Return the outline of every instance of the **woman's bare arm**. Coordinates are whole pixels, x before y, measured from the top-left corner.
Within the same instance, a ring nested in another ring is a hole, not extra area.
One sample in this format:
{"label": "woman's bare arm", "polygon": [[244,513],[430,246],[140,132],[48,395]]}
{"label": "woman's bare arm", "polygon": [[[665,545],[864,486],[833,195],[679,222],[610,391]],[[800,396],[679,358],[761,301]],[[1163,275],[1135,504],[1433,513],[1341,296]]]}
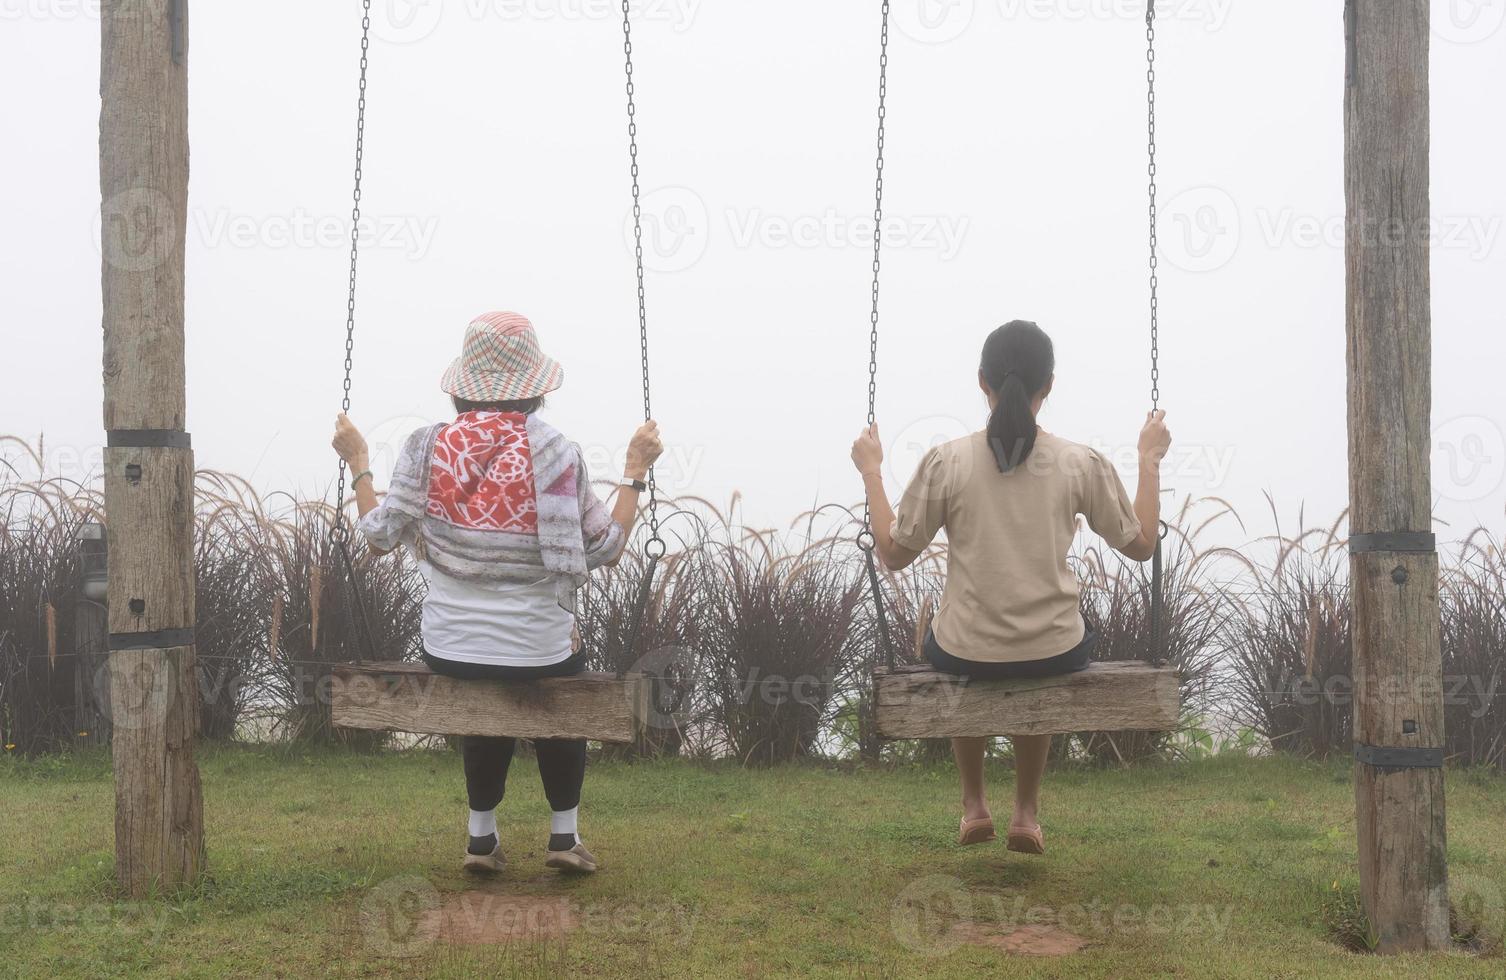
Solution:
{"label": "woman's bare arm", "polygon": [[[358,519],[364,517],[380,505],[374,487],[374,478],[370,471],[369,450],[365,439],[343,411],[337,418],[335,435],[332,444],[349,468],[353,479],[352,488],[356,497]],[[371,546],[373,554],[382,555],[390,552]],[[344,502],[336,502],[339,507]]]}
{"label": "woman's bare arm", "polygon": [[1147,561],[1153,557],[1160,532],[1161,463],[1171,444],[1171,435],[1165,423],[1166,412],[1157,410],[1149,415],[1139,438],[1139,474],[1134,509],[1141,528],[1139,536],[1119,551],[1134,561]]}
{"label": "woman's bare arm", "polygon": [[869,511],[875,550],[885,567],[892,571],[899,571],[911,565],[921,553],[899,545],[893,541],[892,532],[895,516],[882,479],[882,449],[876,425],[872,425],[861,434],[852,449],[852,458],[862,477]]}
{"label": "woman's bare arm", "polygon": [[876,552],[886,568],[892,571],[898,571],[908,567],[918,558],[920,553],[899,545],[892,540],[892,529],[894,522],[894,515],[881,475],[864,473],[863,480],[871,517],[871,526]]}
{"label": "woman's bare arm", "polygon": [[[630,480],[645,481],[651,467],[664,451],[657,423],[651,420],[639,427],[630,441],[624,476]],[[630,537],[638,516],[640,492],[631,486],[619,486],[612,510],[612,519],[622,528],[624,545]],[[614,566],[620,562],[623,552],[619,552],[607,565]]]}

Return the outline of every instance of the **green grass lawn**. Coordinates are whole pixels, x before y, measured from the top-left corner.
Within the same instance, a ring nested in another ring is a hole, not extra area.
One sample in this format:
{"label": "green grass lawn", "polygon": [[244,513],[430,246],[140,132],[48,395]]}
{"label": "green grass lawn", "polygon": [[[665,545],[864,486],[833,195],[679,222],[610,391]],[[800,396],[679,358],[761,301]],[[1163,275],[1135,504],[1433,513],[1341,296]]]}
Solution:
{"label": "green grass lawn", "polygon": [[[1028,859],[992,844],[960,851],[954,844],[957,809],[952,769],[787,767],[762,772],[682,763],[592,765],[582,812],[583,836],[607,868],[594,878],[565,880],[541,867],[548,815],[531,759],[519,759],[499,818],[511,868],[497,883],[480,887],[458,873],[466,810],[458,756],[440,752],[357,754],[218,747],[201,753],[210,861],[208,879],[191,893],[139,906],[115,901],[112,891],[112,790],[107,755],[0,764],[0,971],[25,976],[449,976],[1278,977],[1501,977],[1506,971],[1501,955],[1382,959],[1345,952],[1329,936],[1323,909],[1354,886],[1354,835],[1349,766],[1235,758],[1111,771],[1073,769],[1049,775],[1044,820],[1050,854]],[[1506,780],[1456,773],[1449,780],[1449,853],[1454,877],[1483,900],[1486,921],[1498,940],[1506,920]],[[567,909],[576,926],[563,936],[479,945],[432,937],[433,922],[485,922],[513,915],[518,898],[536,899],[535,922],[549,925]],[[977,941],[1032,923],[1058,926],[1088,942],[1081,951],[1054,958],[1022,956]],[[990,773],[999,802],[1009,797],[1011,773],[1002,765]]]}

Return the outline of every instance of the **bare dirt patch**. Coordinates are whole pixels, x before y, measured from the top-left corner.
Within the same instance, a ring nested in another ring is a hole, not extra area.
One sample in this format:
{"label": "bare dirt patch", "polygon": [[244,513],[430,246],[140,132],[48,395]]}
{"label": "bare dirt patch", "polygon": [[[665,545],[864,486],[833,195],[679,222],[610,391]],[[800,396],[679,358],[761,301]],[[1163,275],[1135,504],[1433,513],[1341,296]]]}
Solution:
{"label": "bare dirt patch", "polygon": [[440,941],[455,945],[484,945],[555,939],[563,936],[579,926],[579,916],[570,900],[563,897],[544,897],[510,894],[499,889],[483,888],[446,895],[433,913],[432,928]]}
{"label": "bare dirt patch", "polygon": [[1072,955],[1088,945],[1088,940],[1052,926],[1040,925],[1029,925],[1007,931],[981,923],[957,923],[950,931],[951,938],[958,943],[993,948],[1016,955],[1051,957]]}

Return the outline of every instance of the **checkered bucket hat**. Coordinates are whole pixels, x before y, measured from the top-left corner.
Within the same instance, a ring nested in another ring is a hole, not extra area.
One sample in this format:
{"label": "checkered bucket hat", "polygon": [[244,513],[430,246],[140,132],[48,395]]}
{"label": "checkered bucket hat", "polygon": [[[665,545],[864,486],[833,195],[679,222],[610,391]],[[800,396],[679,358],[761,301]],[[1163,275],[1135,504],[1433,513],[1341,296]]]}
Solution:
{"label": "checkered bucket hat", "polygon": [[466,331],[462,353],[444,373],[440,386],[445,392],[468,401],[487,402],[524,400],[541,396],[559,388],[563,384],[564,372],[560,364],[542,352],[531,321],[519,314],[510,312],[495,312],[482,315],[473,321]]}

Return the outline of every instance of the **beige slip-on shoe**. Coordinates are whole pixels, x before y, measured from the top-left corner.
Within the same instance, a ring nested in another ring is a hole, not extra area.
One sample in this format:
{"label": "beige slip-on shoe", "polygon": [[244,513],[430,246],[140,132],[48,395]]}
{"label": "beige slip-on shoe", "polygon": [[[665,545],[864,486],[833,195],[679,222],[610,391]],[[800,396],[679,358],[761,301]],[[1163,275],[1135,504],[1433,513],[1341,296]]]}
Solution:
{"label": "beige slip-on shoe", "polygon": [[599,866],[594,856],[578,841],[575,846],[567,851],[547,851],[545,863],[547,867],[554,868],[569,873],[589,874],[598,870]]}
{"label": "beige slip-on shoe", "polygon": [[494,874],[502,872],[506,866],[506,860],[499,843],[490,854],[481,855],[473,854],[467,851],[463,864],[463,871],[473,874]]}

